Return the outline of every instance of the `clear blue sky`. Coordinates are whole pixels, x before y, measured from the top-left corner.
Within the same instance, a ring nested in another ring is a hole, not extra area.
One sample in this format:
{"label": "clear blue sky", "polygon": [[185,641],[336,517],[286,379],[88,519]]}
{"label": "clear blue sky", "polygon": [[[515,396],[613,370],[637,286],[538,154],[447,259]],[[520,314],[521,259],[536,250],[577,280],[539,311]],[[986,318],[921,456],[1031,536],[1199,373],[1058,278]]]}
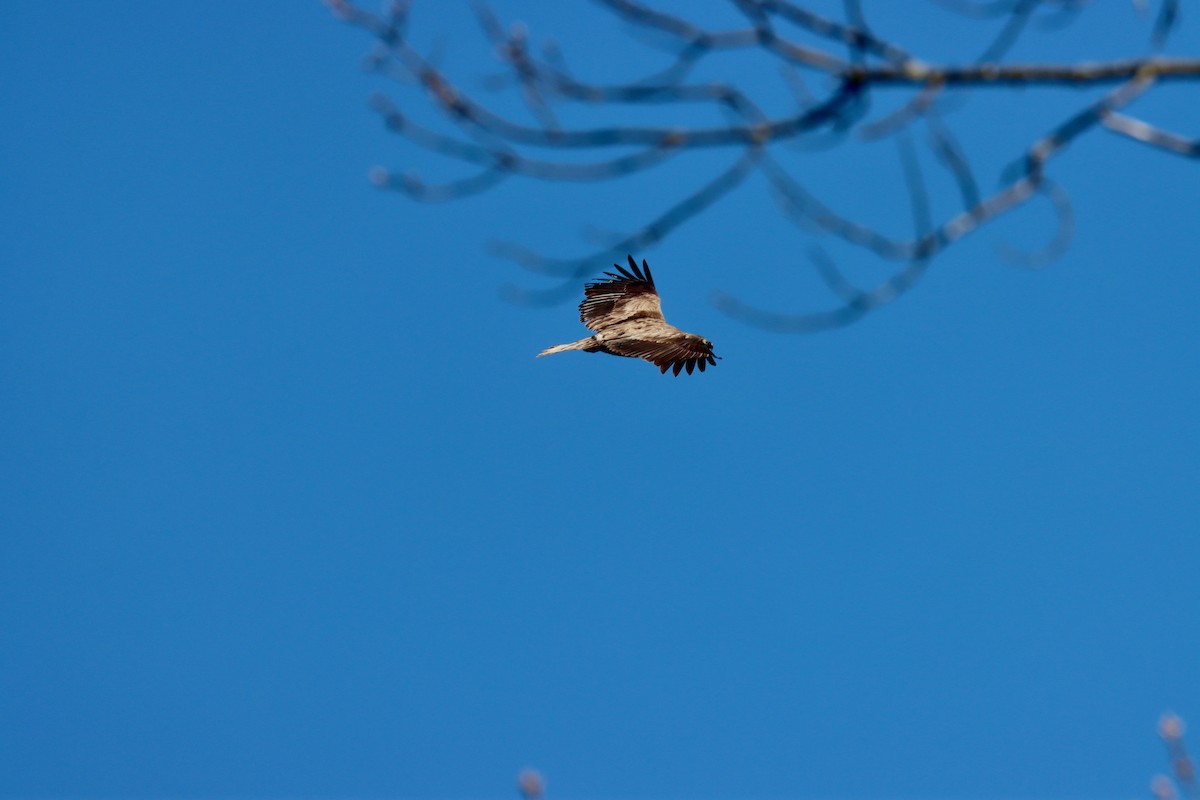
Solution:
{"label": "clear blue sky", "polygon": [[[1052,228],[1039,204],[953,248],[908,298],[851,328],[807,337],[772,335],[726,318],[708,302],[718,288],[781,311],[816,310],[828,303],[804,267],[807,238],[778,217],[760,179],[647,253],[672,322],[713,339],[724,360],[706,374],[673,379],[638,361],[574,353],[534,360],[536,351],[583,335],[572,301],[536,310],[504,301],[502,287],[548,285],[487,253],[488,240],[507,237],[564,256],[582,252],[581,227],[627,228],[706,178],[729,154],[706,154],[628,183],[589,188],[514,181],[463,203],[425,207],[368,185],[372,164],[448,177],[455,168],[385,133],[366,101],[383,84],[358,70],[370,40],[311,2],[7,3],[0,41],[0,362],[0,796],[510,797],[518,768],[540,767],[554,797],[1042,798],[1145,796],[1148,778],[1165,766],[1153,724],[1167,707],[1200,724],[1200,337],[1196,334],[1198,165],[1098,133],[1075,145],[1050,171],[1075,200],[1076,240],[1067,255],[1040,272],[1003,264],[996,245],[1038,246]],[[973,99],[954,119],[984,182],[1086,96],[1060,91]],[[900,234],[908,218],[891,145],[795,156],[806,178],[841,205]],[[589,4],[523,2],[497,8],[572,47],[575,69],[603,79],[633,74],[657,58]],[[1106,57],[1144,52],[1150,26],[1125,3],[1097,4],[1067,33],[1033,32],[1016,57]],[[477,92],[488,70],[475,27],[457,3],[417,3],[416,36]],[[896,18],[897,3],[864,2],[876,25],[917,49],[966,58],[983,36],[949,14]],[[1200,136],[1196,89],[1179,85],[1137,107],[1158,121]],[[867,254],[831,245],[831,252],[860,278],[882,270]],[[1200,53],[1200,22],[1189,14],[1170,51]],[[940,177],[940,215],[951,211],[952,188]]]}

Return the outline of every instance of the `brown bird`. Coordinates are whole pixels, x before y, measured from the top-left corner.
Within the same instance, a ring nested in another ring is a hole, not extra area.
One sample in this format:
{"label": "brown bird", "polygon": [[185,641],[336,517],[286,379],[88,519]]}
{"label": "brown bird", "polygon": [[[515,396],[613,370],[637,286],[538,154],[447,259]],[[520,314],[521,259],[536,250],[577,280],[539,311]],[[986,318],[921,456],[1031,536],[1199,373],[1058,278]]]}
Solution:
{"label": "brown bird", "polygon": [[596,334],[576,342],[551,347],[539,353],[538,357],[571,350],[606,353],[619,356],[642,358],[658,366],[663,374],[670,368],[677,377],[684,368],[690,375],[697,365],[702,373],[708,364],[715,365],[712,341],[684,332],[666,322],[661,311],[661,302],[646,260],[639,269],[631,254],[628,258],[629,269],[614,264],[617,273],[605,272],[608,278],[585,285],[585,298],[580,305],[580,320]]}

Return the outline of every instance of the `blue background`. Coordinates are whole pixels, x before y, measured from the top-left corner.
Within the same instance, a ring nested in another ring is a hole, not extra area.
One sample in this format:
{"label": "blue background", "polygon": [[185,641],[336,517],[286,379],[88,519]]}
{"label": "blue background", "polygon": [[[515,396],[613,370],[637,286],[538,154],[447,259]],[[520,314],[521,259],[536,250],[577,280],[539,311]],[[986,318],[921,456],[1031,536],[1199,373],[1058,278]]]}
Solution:
{"label": "blue background", "polygon": [[[1049,170],[1073,197],[1078,230],[1071,250],[1043,271],[1004,264],[999,246],[1038,248],[1054,229],[1040,200],[949,250],[913,293],[855,326],[809,337],[771,334],[726,318],[708,300],[716,289],[785,313],[829,307],[804,258],[810,238],[778,216],[761,177],[649,252],[670,322],[713,339],[724,360],[707,374],[673,379],[638,361],[574,353],[534,360],[540,348],[582,337],[573,303],[533,309],[503,300],[504,286],[555,286],[487,253],[489,239],[511,239],[561,256],[587,252],[582,226],[630,229],[732,161],[732,152],[694,153],[632,180],[590,187],[516,180],[454,205],[419,205],[366,182],[372,164],[444,179],[464,172],[386,133],[365,100],[380,88],[432,121],[425,98],[357,70],[371,40],[312,2],[7,3],[0,52],[0,361],[0,793],[9,796],[313,796],[507,797],[518,767],[539,766],[554,797],[1138,797],[1164,761],[1153,723],[1166,707],[1199,719],[1200,338],[1195,330],[1197,165],[1097,131],[1078,141]],[[983,183],[1095,92],[1054,90],[977,92],[950,117]],[[833,205],[903,237],[910,214],[892,143],[792,153],[797,173]],[[604,81],[635,77],[665,59],[591,4],[512,2],[497,10],[559,40],[579,74]],[[1115,2],[1091,8],[1067,31],[1031,30],[1013,58],[1072,60],[1146,53],[1152,21]],[[498,72],[463,6],[418,2],[413,37],[469,90],[518,116],[513,94],[491,96],[482,79]],[[864,3],[875,28],[931,59],[968,60],[999,30],[926,5]],[[1194,83],[1159,88],[1133,110],[1182,133],[1200,134]],[[769,62],[735,55],[725,68],[778,101],[785,86]],[[830,253],[860,281],[888,274],[874,256],[829,242]],[[954,185],[924,158],[939,219],[955,211]],[[1200,29],[1189,16],[1169,52],[1200,52]],[[711,24],[737,21],[720,5]]]}

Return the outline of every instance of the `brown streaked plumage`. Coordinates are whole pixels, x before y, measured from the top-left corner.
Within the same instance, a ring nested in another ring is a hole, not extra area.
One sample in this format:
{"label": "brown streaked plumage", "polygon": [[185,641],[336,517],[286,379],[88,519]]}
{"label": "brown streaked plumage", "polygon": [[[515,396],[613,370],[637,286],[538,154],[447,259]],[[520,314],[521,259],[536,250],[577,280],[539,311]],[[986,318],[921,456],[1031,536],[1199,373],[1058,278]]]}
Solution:
{"label": "brown streaked plumage", "polygon": [[591,336],[572,343],[551,347],[539,353],[538,357],[570,350],[607,353],[620,356],[641,358],[655,364],[663,374],[670,368],[677,377],[684,368],[690,375],[697,366],[702,373],[708,364],[715,365],[712,343],[702,337],[684,332],[666,322],[661,311],[661,304],[647,263],[644,259],[640,268],[630,254],[628,258],[629,269],[615,264],[616,273],[606,272],[608,278],[585,285],[585,298],[579,307],[581,321],[595,333]]}

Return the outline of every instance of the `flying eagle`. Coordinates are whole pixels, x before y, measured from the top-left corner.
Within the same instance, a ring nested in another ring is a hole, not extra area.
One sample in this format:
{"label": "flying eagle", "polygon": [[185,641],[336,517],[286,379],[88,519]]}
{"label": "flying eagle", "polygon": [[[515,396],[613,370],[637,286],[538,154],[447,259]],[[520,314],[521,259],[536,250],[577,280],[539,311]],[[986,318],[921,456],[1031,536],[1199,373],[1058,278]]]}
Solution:
{"label": "flying eagle", "polygon": [[614,264],[617,273],[605,272],[607,278],[585,285],[585,298],[580,305],[580,320],[596,334],[576,342],[551,347],[539,353],[538,357],[571,350],[606,353],[621,356],[642,358],[658,366],[663,374],[670,368],[676,377],[684,368],[690,375],[697,365],[702,373],[708,364],[715,365],[712,342],[699,336],[683,332],[666,322],[661,311],[661,302],[646,260],[639,269],[631,254],[628,258],[629,269]]}

